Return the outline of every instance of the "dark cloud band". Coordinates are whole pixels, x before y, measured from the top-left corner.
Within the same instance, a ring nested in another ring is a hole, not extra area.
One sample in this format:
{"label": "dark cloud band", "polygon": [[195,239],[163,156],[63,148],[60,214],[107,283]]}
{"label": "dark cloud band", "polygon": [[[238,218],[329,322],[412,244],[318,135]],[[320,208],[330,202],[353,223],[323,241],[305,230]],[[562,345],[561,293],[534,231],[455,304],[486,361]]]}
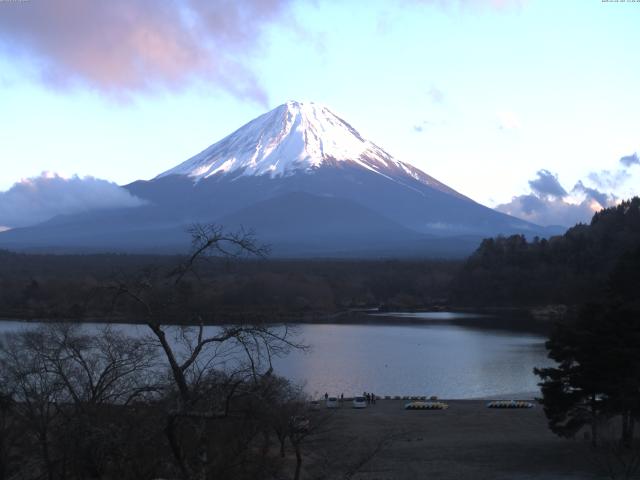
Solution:
{"label": "dark cloud band", "polygon": [[529,185],[533,192],[541,196],[547,196],[561,199],[567,196],[568,192],[562,187],[557,178],[557,176],[545,169],[537,171],[537,178],[529,181]]}

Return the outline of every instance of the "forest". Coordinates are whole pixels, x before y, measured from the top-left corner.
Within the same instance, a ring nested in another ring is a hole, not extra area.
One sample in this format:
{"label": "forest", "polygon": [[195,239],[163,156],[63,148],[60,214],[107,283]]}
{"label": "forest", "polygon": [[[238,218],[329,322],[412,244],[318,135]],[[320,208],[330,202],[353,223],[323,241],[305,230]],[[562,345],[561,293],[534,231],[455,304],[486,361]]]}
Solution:
{"label": "forest", "polygon": [[580,305],[586,301],[601,298],[606,294],[609,275],[626,254],[630,253],[640,245],[640,198],[636,197],[596,213],[589,224],[579,224],[569,229],[564,235],[546,239],[534,238],[531,242],[521,235],[485,239],[460,270],[451,285],[450,297],[458,304],[481,306],[486,305],[532,306],[549,304]]}
{"label": "forest", "polygon": [[[462,264],[458,261],[430,260],[288,260],[252,257],[237,259],[210,258],[198,266],[197,273],[184,281],[181,292],[208,314],[203,320],[208,323],[223,323],[258,317],[275,321],[292,318],[307,321],[354,309],[374,308],[383,305],[392,308],[413,309],[446,303],[450,284]],[[97,319],[111,315],[109,287],[117,281],[171,266],[184,260],[179,256],[111,255],[36,255],[5,252],[0,252],[0,317],[32,319]],[[136,322],[134,312],[122,319]],[[188,320],[177,316],[171,321],[181,323]]]}

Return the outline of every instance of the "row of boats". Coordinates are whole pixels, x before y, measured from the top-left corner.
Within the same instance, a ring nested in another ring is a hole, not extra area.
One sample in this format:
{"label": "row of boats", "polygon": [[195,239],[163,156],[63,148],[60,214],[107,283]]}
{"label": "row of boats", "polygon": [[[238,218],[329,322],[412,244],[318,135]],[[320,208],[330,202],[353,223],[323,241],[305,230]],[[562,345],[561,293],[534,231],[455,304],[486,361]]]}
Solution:
{"label": "row of boats", "polygon": [[[534,406],[533,402],[513,400],[496,400],[488,403],[486,408],[503,409],[526,409],[533,408]],[[448,404],[440,401],[413,401],[406,404],[404,408],[407,410],[443,410],[448,408]]]}

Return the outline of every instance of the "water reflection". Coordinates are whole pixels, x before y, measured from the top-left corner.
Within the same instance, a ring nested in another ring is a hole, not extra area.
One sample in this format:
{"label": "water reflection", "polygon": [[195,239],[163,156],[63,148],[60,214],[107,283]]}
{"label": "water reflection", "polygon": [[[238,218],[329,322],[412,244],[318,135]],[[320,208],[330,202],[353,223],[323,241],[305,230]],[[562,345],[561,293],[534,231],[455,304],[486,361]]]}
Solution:
{"label": "water reflection", "polygon": [[461,312],[431,311],[429,312],[398,312],[376,313],[369,314],[372,316],[377,317],[406,318],[413,319],[438,320],[458,320],[462,319],[485,318],[488,316],[484,314]]}
{"label": "water reflection", "polygon": [[[298,326],[300,339],[312,347],[308,353],[296,352],[274,361],[276,372],[298,382],[305,382],[308,393],[321,395],[325,393],[350,395],[367,391],[383,395],[436,395],[442,398],[477,398],[538,392],[537,379],[532,372],[533,367],[550,365],[544,347],[545,338],[540,335],[470,328],[440,321],[432,323],[393,325],[370,324],[342,325],[327,324]],[[0,323],[0,333],[33,327],[38,324],[6,321]],[[148,334],[147,327],[135,325],[117,325],[129,334],[138,336]],[[449,312],[437,312],[437,320],[455,320],[461,318]],[[100,328],[95,324],[88,324],[86,328]],[[212,333],[217,327],[206,327]]]}
{"label": "water reflection", "polygon": [[432,325],[305,325],[300,327],[301,335],[314,349],[308,354],[295,353],[276,362],[277,370],[287,377],[306,382],[309,393],[352,394],[371,390],[380,395],[436,395],[443,398],[473,398],[538,392],[537,379],[532,372],[535,366],[549,365],[544,346],[545,339],[539,335],[478,330],[440,323]]}

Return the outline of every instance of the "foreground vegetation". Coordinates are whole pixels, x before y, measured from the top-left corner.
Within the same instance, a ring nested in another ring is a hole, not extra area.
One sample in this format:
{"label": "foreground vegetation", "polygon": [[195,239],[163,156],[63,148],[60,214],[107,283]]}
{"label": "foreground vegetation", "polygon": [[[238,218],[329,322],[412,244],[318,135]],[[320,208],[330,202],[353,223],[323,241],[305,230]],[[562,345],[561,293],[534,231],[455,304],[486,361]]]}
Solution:
{"label": "foreground vegetation", "polygon": [[[147,334],[132,339],[109,326],[96,333],[85,331],[77,324],[51,324],[5,336],[0,346],[0,478],[54,479],[169,478],[200,479],[278,477],[286,465],[285,441],[289,443],[295,453],[294,478],[299,478],[303,459],[300,444],[323,423],[321,414],[308,411],[308,402],[301,390],[273,374],[271,360],[293,348],[302,349],[286,326],[275,327],[248,323],[205,331],[199,309],[184,292],[184,282],[195,274],[198,265],[210,251],[232,255],[245,252],[260,255],[261,251],[250,236],[228,235],[218,228],[198,227],[194,230],[194,247],[192,255],[170,268],[140,271],[135,277],[112,280],[103,290],[110,293],[113,311],[136,312],[144,323]],[[198,327],[167,327],[162,323],[167,311],[186,317]]]}
{"label": "foreground vegetation", "polygon": [[[220,478],[277,478],[279,472],[300,470],[302,463],[301,444],[325,423],[322,412],[308,411],[308,404],[301,390],[260,365],[265,355],[250,346],[262,343],[261,348],[282,348],[285,339],[277,333],[257,327],[220,331],[215,337],[199,338],[197,332],[179,331],[180,340],[167,350],[149,338],[131,338],[108,326],[97,332],[86,333],[78,325],[58,324],[11,335],[3,339],[0,351],[0,479],[127,479],[174,478],[197,479]],[[240,351],[247,349],[246,354],[233,368],[219,369],[221,356],[204,347],[204,342],[215,343],[217,348]]]}

